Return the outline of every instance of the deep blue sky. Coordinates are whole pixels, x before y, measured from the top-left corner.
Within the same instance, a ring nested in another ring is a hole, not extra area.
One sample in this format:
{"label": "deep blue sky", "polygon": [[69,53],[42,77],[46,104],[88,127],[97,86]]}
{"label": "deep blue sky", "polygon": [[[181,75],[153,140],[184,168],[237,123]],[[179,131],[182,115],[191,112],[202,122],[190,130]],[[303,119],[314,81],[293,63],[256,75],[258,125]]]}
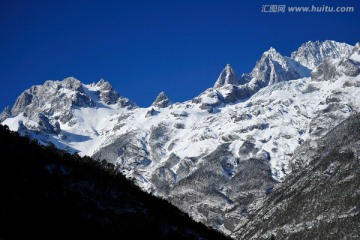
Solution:
{"label": "deep blue sky", "polygon": [[[85,83],[97,82],[101,78],[106,78],[120,94],[129,98],[141,106],[149,106],[160,91],[165,91],[173,101],[183,101],[193,98],[214,83],[223,67],[229,62],[239,74],[250,71],[263,52],[273,46],[284,55],[288,55],[302,43],[311,40],[323,40],[330,39],[353,44],[360,40],[360,0],[297,1],[259,0],[242,1],[238,0],[202,0],[104,1],[48,0],[44,1],[0,0],[0,109],[13,104],[20,93],[34,84],[41,84],[47,79],[59,80],[72,75]],[[355,13],[261,13],[262,5],[279,3],[294,6],[322,5],[335,6],[355,6]]]}

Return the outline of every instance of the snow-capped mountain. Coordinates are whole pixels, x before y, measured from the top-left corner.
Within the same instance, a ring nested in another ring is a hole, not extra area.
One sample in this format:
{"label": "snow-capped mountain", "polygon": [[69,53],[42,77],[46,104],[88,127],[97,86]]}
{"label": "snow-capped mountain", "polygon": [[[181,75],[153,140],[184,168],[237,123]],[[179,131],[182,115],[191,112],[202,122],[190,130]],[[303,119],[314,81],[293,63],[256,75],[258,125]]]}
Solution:
{"label": "snow-capped mountain", "polygon": [[225,103],[230,103],[249,98],[261,89],[267,86],[286,81],[307,77],[309,77],[311,70],[305,67],[293,60],[278,53],[274,48],[270,48],[269,50],[263,53],[260,60],[256,64],[254,68],[250,74],[242,74],[241,78],[238,80],[235,72],[229,64],[222,71],[213,88],[208,89],[192,101],[200,104],[201,102],[200,108],[204,109],[212,113],[213,108]]}
{"label": "snow-capped mountain", "polygon": [[4,110],[0,118],[12,130],[27,134],[45,144],[52,142],[58,147],[118,164],[123,173],[147,191],[167,199],[197,220],[222,231],[230,235],[249,215],[251,204],[272,192],[273,187],[291,173],[291,160],[294,153],[305,141],[318,139],[353,113],[360,111],[360,77],[359,44],[355,46],[329,41],[303,44],[290,58],[283,56],[272,48],[264,53],[250,74],[243,74],[239,80],[229,64],[222,71],[213,88],[208,89],[193,99],[182,103],[172,103],[165,93],[160,94],[149,108],[140,108],[129,100],[120,96],[109,83],[102,80],[96,84],[83,84],[72,77],[61,81],[47,81],[44,85],[32,87],[19,96],[13,108]]}
{"label": "snow-capped mountain", "polygon": [[297,62],[287,57],[284,57],[273,48],[271,47],[268,51],[264,52],[259,62],[257,62],[255,67],[250,74],[246,74],[241,77],[243,78],[241,81],[250,83],[250,85],[255,85],[261,88],[270,85],[280,82],[307,77],[310,76],[310,70]]}
{"label": "snow-capped mountain", "polygon": [[313,42],[309,41],[301,45],[298,50],[293,52],[291,55],[291,59],[295,60],[304,66],[310,69],[313,69],[320,64],[323,60],[328,59],[332,59],[348,57],[353,50],[353,46],[345,43],[336,42],[336,41],[327,40],[322,42],[320,41]]}
{"label": "snow-capped mountain", "polygon": [[22,93],[17,99],[12,109],[6,108],[1,115],[3,119],[8,116],[4,123],[10,126],[14,130],[33,136],[38,139],[41,143],[47,144],[51,142],[57,146],[72,151],[78,151],[85,155],[91,155],[93,150],[93,146],[96,146],[100,138],[99,133],[108,125],[107,121],[111,118],[111,114],[125,112],[138,107],[128,99],[122,97],[112,88],[110,84],[102,79],[98,83],[94,83],[86,85],[73,77],[69,77],[61,81],[47,81],[42,85],[34,86]]}

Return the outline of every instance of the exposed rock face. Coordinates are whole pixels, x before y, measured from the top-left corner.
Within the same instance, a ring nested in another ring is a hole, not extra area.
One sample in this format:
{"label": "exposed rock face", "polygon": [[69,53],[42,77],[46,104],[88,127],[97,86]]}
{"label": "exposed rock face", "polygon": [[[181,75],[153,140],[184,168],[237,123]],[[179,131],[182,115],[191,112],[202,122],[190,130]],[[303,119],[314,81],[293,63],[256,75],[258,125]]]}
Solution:
{"label": "exposed rock face", "polygon": [[93,157],[96,159],[104,159],[111,160],[111,162],[118,162],[121,168],[126,168],[133,171],[133,170],[141,172],[142,171],[136,168],[143,168],[149,165],[151,161],[148,156],[149,154],[146,148],[144,148],[143,142],[139,142],[138,139],[140,139],[142,133],[138,132],[130,132],[125,134],[118,137],[114,142],[109,145],[104,147],[102,151],[98,151]]}
{"label": "exposed rock face", "polygon": [[301,45],[297,51],[295,51],[291,54],[291,58],[296,61],[312,70],[319,65],[323,61],[327,59],[332,59],[348,57],[353,50],[353,46],[345,43],[341,43],[329,40],[323,42],[319,41],[313,42],[309,41]]}
{"label": "exposed rock face", "polygon": [[300,64],[289,58],[284,57],[273,48],[270,48],[268,51],[264,52],[261,58],[257,63],[255,67],[249,75],[245,75],[242,77],[249,78],[241,81],[249,81],[250,84],[255,85],[261,88],[270,85],[280,82],[285,81],[306,77],[310,76],[310,70]]}
{"label": "exposed rock face", "polygon": [[12,114],[17,115],[20,113],[24,112],[25,114],[25,108],[30,104],[31,104],[33,96],[29,93],[25,91],[18,97],[11,111]]}
{"label": "exposed rock face", "polygon": [[112,87],[109,82],[106,81],[102,79],[95,85],[99,87],[100,91],[100,97],[103,102],[107,104],[114,104],[118,102],[120,98],[120,96]]}
{"label": "exposed rock face", "polygon": [[47,104],[45,111],[48,115],[52,115],[56,111],[69,112],[72,107],[94,107],[95,105],[94,101],[90,97],[85,94],[84,90],[80,81],[74,78],[67,78],[60,82],[50,81],[46,81],[43,86],[34,86],[22,93],[17,99],[11,111],[14,116],[23,113],[27,116],[31,117],[33,114],[44,110],[39,108]]}
{"label": "exposed rock face", "polygon": [[170,100],[168,96],[163,92],[161,92],[157,97],[155,101],[153,102],[151,106],[162,108],[165,108],[169,106],[170,102]]}
{"label": "exposed rock face", "polygon": [[358,42],[355,46],[349,58],[354,61],[359,62],[360,62],[360,42]]}
{"label": "exposed rock face", "polygon": [[293,60],[278,53],[274,48],[270,48],[268,51],[264,52],[260,60],[256,64],[256,65],[250,74],[243,74],[240,80],[241,86],[236,79],[237,78],[235,73],[232,69],[230,65],[227,65],[220,75],[213,88],[207,90],[196,99],[197,102],[201,103],[200,108],[211,113],[213,112],[213,108],[221,105],[231,103],[251,97],[253,95],[261,89],[267,86],[286,81],[293,80],[310,76],[310,70]]}
{"label": "exposed rock face", "polygon": [[[231,231],[236,227],[236,223],[242,219],[247,218],[248,204],[256,199],[265,195],[267,190],[272,188],[276,182],[272,177],[268,160],[264,157],[260,155],[254,155],[253,159],[248,156],[244,158],[239,158],[233,155],[229,150],[229,143],[224,143],[214,151],[208,155],[199,163],[200,159],[196,158],[186,160],[182,160],[181,171],[177,170],[178,175],[180,171],[181,180],[173,184],[165,193],[173,204],[190,213],[195,218],[200,219],[209,226],[214,226],[227,231]],[[163,166],[169,172],[173,173],[170,166]],[[160,181],[159,188],[163,188],[164,184]],[[197,165],[196,170],[192,172],[192,167]]]}
{"label": "exposed rock face", "polygon": [[225,85],[230,84],[234,85],[238,85],[238,81],[236,73],[230,65],[228,63],[221,73],[218,78],[214,85],[214,88],[218,88]]}
{"label": "exposed rock face", "polygon": [[132,108],[136,107],[136,104],[135,104],[128,99],[120,96],[120,94],[115,90],[113,88],[110,83],[106,81],[102,78],[94,87],[99,89],[98,91],[100,94],[100,100],[104,103],[111,105],[117,104],[118,105],[123,108]]}
{"label": "exposed rock face", "polygon": [[322,138],[316,141],[308,142],[300,148],[292,160],[294,171],[285,181],[276,188],[254,212],[250,213],[250,221],[238,227],[232,236],[239,239],[322,239],[330,237],[334,239],[357,239],[360,235],[360,210],[359,205],[360,193],[359,189],[360,181],[360,114],[356,114],[346,120],[332,130]]}
{"label": "exposed rock face", "polygon": [[316,81],[326,81],[330,80],[334,81],[340,77],[342,76],[355,77],[359,75],[360,73],[360,62],[358,62],[349,58],[344,58],[340,60],[326,60],[321,63],[311,74],[311,78]]}
{"label": "exposed rock face", "polygon": [[156,115],[157,111],[153,108],[151,108],[151,109],[147,111],[145,116],[146,118]]}
{"label": "exposed rock face", "polygon": [[54,81],[48,80],[42,85],[36,85],[25,91],[19,96],[11,110],[5,109],[2,114],[2,119],[4,119],[21,115],[30,121],[22,124],[27,128],[36,131],[57,135],[61,130],[60,123],[69,126],[73,126],[77,124],[79,120],[74,118],[74,112],[80,109],[95,109],[107,105],[112,108],[122,108],[131,109],[137,106],[127,99],[122,97],[114,90],[110,84],[102,79],[96,84],[87,85],[83,84],[78,80],[70,76],[62,81]]}
{"label": "exposed rock face", "polygon": [[39,129],[41,132],[50,133],[56,134],[55,129],[55,128],[50,122],[48,118],[44,115],[40,113],[36,116],[36,119],[34,119],[38,122],[39,126]]}
{"label": "exposed rock face", "polygon": [[9,106],[8,106],[1,112],[0,117],[0,123],[4,120],[11,117],[12,116],[11,111]]}

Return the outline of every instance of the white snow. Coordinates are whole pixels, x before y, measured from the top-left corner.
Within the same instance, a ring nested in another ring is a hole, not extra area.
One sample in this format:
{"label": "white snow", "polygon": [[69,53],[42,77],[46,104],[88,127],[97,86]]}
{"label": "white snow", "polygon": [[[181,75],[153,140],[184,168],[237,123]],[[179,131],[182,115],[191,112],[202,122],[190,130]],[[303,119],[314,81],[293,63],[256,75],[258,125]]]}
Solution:
{"label": "white snow", "polygon": [[[350,103],[356,106],[360,106],[360,101],[357,97],[360,93],[360,89],[355,87],[341,88],[345,81],[360,81],[360,78],[341,78],[334,82],[312,82],[310,78],[302,79],[279,83],[268,87],[261,90],[246,101],[224,107],[219,112],[212,114],[200,109],[198,105],[190,102],[186,102],[166,108],[156,109],[157,115],[149,117],[145,117],[149,108],[140,108],[132,110],[128,110],[101,103],[95,108],[82,108],[74,110],[75,125],[62,124],[60,126],[67,138],[63,140],[57,136],[52,137],[63,145],[77,150],[82,155],[92,155],[100,148],[109,144],[119,135],[127,132],[136,130],[144,133],[139,141],[148,141],[147,136],[153,126],[164,124],[173,130],[169,134],[170,139],[167,144],[175,143],[171,151],[165,151],[161,159],[157,159],[158,164],[164,161],[173,153],[183,159],[189,157],[197,157],[214,151],[219,144],[225,141],[221,138],[229,134],[237,136],[238,140],[233,140],[229,148],[236,157],[238,150],[246,139],[253,139],[256,147],[265,151],[270,155],[270,163],[274,178],[280,181],[290,172],[289,159],[301,142],[310,137],[309,130],[310,122],[320,110],[327,106],[319,103],[325,102],[327,97],[339,89],[346,90],[346,94],[341,94],[343,104]],[[17,130],[20,119],[27,127],[36,126],[36,122],[27,119],[22,114],[14,118],[6,119],[4,123],[9,126],[11,130]],[[234,115],[247,114],[252,115],[251,119],[236,122],[230,117]],[[121,120],[124,125],[119,131],[112,131],[118,122],[118,118],[128,113],[129,117]],[[302,93],[310,84],[321,90],[308,93]],[[174,107],[177,113],[187,112],[187,117],[174,117]],[[174,122],[184,124],[184,129],[173,128]],[[250,128],[258,124],[264,124],[264,129]],[[154,160],[147,171],[157,167]],[[86,86],[89,92],[97,89],[93,86]],[[350,110],[342,114],[351,114]],[[250,107],[245,107],[252,103]]]}
{"label": "white snow", "polygon": [[[109,145],[120,135],[131,132],[136,132],[139,147],[149,148],[149,135],[154,126],[164,125],[168,130],[168,139],[159,159],[151,159],[152,163],[147,167],[143,175],[143,183],[146,188],[150,188],[149,181],[150,173],[166,161],[171,154],[175,154],[182,159],[194,157],[202,158],[216,149],[220,144],[230,140],[230,149],[234,156],[239,156],[239,149],[245,141],[252,141],[260,151],[256,154],[269,157],[273,178],[280,181],[291,171],[289,161],[294,152],[306,139],[315,137],[310,132],[310,123],[321,111],[327,107],[326,100],[337,92],[342,91],[337,96],[341,98],[341,103],[345,106],[340,114],[347,116],[360,109],[360,88],[353,86],[343,87],[345,82],[360,82],[360,76],[354,78],[348,77],[341,77],[335,81],[327,81],[319,82],[306,78],[283,82],[265,87],[248,99],[232,104],[218,106],[214,113],[209,113],[198,106],[204,103],[213,104],[219,101],[216,90],[224,95],[230,91],[226,86],[207,90],[198,97],[200,104],[190,101],[172,104],[166,108],[153,107],[156,112],[154,116],[146,117],[147,112],[152,108],[137,108],[128,110],[115,104],[109,105],[101,101],[97,92],[102,87],[98,84],[83,85],[85,93],[96,103],[96,107],[85,107],[73,109],[73,125],[68,123],[64,124],[60,122],[62,133],[58,135],[34,136],[44,142],[54,142],[60,148],[77,150],[81,155],[92,155],[103,147]],[[7,119],[3,122],[12,130],[17,131],[21,120],[28,129],[36,129],[37,123],[21,115]],[[292,60],[281,56],[273,48],[266,53],[271,55],[286,69]],[[73,92],[63,87],[59,92],[70,98]],[[176,165],[171,168],[175,174],[180,166]],[[308,92],[304,91],[310,86],[316,90]],[[49,104],[44,104],[44,109],[51,108]],[[48,81],[47,84],[55,86],[55,82]],[[234,120],[240,116],[247,116],[240,120]],[[60,115],[60,112],[55,112],[53,118]],[[182,128],[175,128],[175,124],[180,124]],[[125,174],[132,174],[131,168]],[[345,53],[349,47],[344,45]],[[359,55],[352,55],[356,60]]]}

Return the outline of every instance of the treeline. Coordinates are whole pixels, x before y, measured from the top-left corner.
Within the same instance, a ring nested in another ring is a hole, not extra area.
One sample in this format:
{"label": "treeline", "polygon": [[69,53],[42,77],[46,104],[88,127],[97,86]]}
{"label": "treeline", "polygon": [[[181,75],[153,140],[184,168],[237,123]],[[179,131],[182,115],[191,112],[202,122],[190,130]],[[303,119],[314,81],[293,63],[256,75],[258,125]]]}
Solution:
{"label": "treeline", "polygon": [[114,165],[105,161],[97,161],[87,157],[81,157],[77,154],[72,154],[58,149],[53,146],[43,146],[28,137],[22,137],[16,132],[12,132],[5,126],[0,125],[0,187],[1,191],[0,200],[0,239],[20,239],[25,236],[31,239],[71,239],[75,238],[88,239],[226,239],[224,236],[192,220],[178,209],[164,200],[156,198],[142,191],[130,181],[120,174]]}

